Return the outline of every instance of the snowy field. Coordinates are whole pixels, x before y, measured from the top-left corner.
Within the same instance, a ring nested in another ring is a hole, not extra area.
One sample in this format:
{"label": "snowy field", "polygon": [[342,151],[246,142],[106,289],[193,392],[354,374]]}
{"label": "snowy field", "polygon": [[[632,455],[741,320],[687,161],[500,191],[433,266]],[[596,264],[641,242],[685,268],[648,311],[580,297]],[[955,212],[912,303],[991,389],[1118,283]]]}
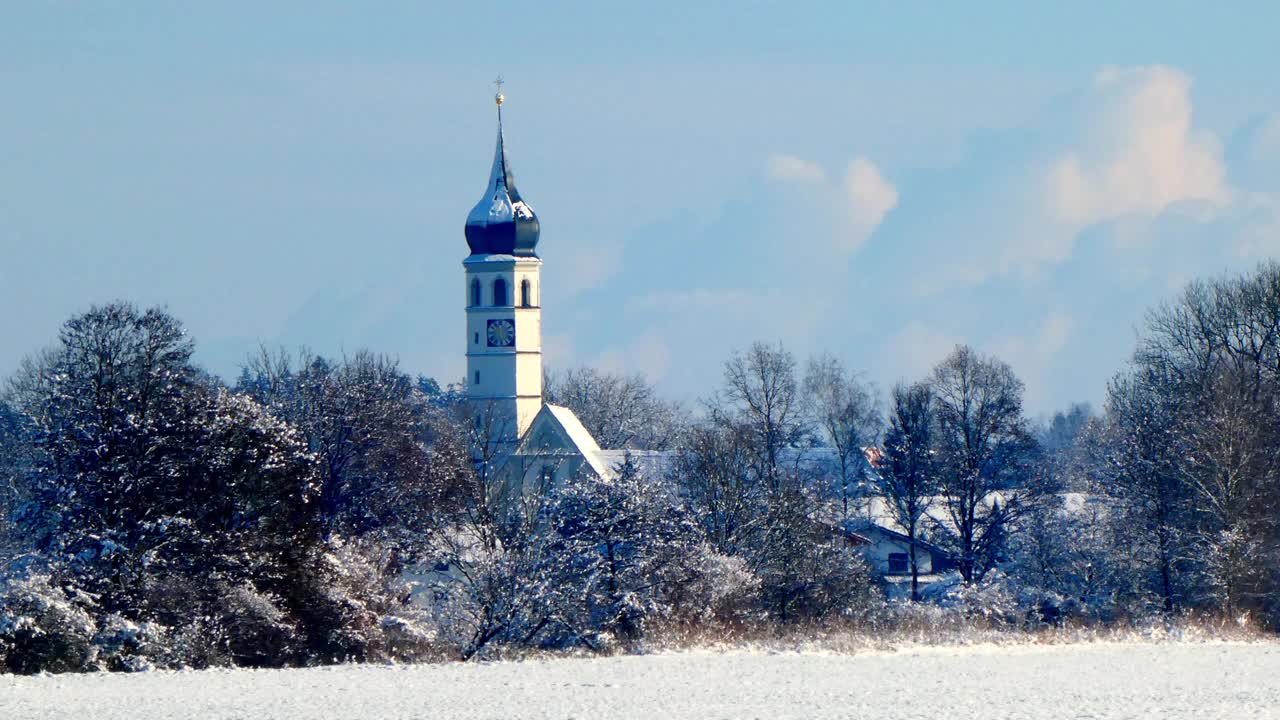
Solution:
{"label": "snowy field", "polygon": [[1250,719],[1280,718],[1280,644],[1201,643],[939,648],[855,655],[696,652],[635,657],[390,667],[362,666],[274,671],[229,671],[30,677],[0,676],[0,719],[205,718],[209,719],[404,718],[863,718],[905,720],[917,718],[1053,718]]}

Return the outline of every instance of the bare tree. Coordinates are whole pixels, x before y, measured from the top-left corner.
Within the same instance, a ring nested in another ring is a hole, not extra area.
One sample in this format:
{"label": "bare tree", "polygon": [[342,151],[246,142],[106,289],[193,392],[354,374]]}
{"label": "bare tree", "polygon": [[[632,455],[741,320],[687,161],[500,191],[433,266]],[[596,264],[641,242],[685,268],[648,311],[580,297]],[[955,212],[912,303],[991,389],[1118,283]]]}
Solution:
{"label": "bare tree", "polygon": [[763,487],[752,470],[755,460],[748,431],[740,424],[728,422],[703,422],[692,425],[673,464],[672,476],[684,495],[697,508],[707,536],[718,549],[729,554],[742,550],[741,544],[764,502]]}
{"label": "bare tree", "polygon": [[456,466],[434,464],[433,442],[445,440],[438,410],[391,358],[364,351],[333,361],[303,349],[294,357],[264,349],[247,360],[236,388],[270,407],[272,412],[300,430],[322,465],[320,508],[328,530],[354,536],[374,532],[408,546],[459,491]]}
{"label": "bare tree", "polygon": [[691,428],[674,469],[675,480],[704,529],[707,538],[718,551],[742,561],[755,579],[759,609],[783,622],[847,611],[865,600],[869,584],[867,568],[850,544],[842,529],[828,520],[829,494],[815,492],[816,474],[793,450],[806,438],[803,410],[794,357],[783,348],[755,342],[745,353],[735,353],[726,364],[724,389],[707,406],[707,416]]}
{"label": "bare tree", "polygon": [[959,346],[934,369],[931,381],[937,416],[936,446],[938,455],[940,490],[946,502],[959,569],[966,583],[980,580],[1000,559],[1007,531],[1029,499],[1027,456],[1033,446],[1021,411],[1023,385],[1007,364],[994,357],[983,357],[967,346]]}
{"label": "bare tree", "polygon": [[570,408],[603,448],[620,449],[668,450],[673,446],[686,423],[683,411],[677,405],[661,399],[651,384],[640,374],[626,375],[603,372],[590,368],[579,368],[561,372],[548,372],[544,380],[544,395],[547,401]]}
{"label": "bare tree", "polygon": [[1233,616],[1240,610],[1255,607],[1269,596],[1266,573],[1271,564],[1266,551],[1274,522],[1265,508],[1274,506],[1280,448],[1276,418],[1269,403],[1256,398],[1237,369],[1222,370],[1196,402],[1197,411],[1184,418],[1177,428],[1185,440],[1188,452],[1177,470],[1193,496],[1197,511],[1196,538],[1204,564],[1207,593],[1226,615]]}
{"label": "bare tree", "polygon": [[781,450],[795,444],[804,434],[800,392],[796,376],[796,362],[794,356],[779,344],[775,347],[756,341],[744,353],[734,353],[726,363],[723,396],[730,403],[729,410],[737,414],[752,435],[759,450],[758,472],[768,487],[775,491],[780,489],[783,475],[780,466]]}
{"label": "bare tree", "polygon": [[937,487],[936,467],[933,449],[933,439],[936,420],[933,396],[929,384],[924,382],[911,385],[897,385],[892,389],[889,426],[884,439],[884,459],[874,477],[893,519],[904,529],[909,541],[909,559],[912,582],[912,601],[920,600],[917,546],[931,499]]}
{"label": "bare tree", "polygon": [[856,374],[847,372],[840,361],[832,355],[826,354],[810,358],[803,384],[803,393],[808,412],[812,420],[836,454],[842,516],[848,518],[848,506],[851,495],[858,491],[865,479],[866,462],[863,456],[863,447],[875,445],[882,421],[880,404],[873,386],[863,380]]}

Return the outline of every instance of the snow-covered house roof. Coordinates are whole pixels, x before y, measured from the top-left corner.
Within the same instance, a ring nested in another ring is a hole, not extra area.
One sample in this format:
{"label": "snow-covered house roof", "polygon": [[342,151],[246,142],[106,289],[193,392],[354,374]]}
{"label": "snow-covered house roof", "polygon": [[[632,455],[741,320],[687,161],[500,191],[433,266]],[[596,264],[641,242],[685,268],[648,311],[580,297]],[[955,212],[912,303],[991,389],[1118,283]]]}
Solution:
{"label": "snow-covered house roof", "polygon": [[[905,528],[900,526],[890,506],[890,500],[883,495],[873,494],[859,498],[857,514],[870,523],[898,533],[904,532]],[[932,525],[951,529],[955,524],[949,512],[947,497],[939,495],[924,498],[924,516],[921,521],[927,526]],[[1009,491],[992,491],[981,502],[988,510],[996,504],[1007,505],[1013,496]]]}
{"label": "snow-covered house roof", "polygon": [[667,478],[678,454],[673,451],[636,450],[622,449],[601,449],[598,455],[607,468],[616,468],[623,464],[629,454],[633,464],[644,477],[659,480]]}

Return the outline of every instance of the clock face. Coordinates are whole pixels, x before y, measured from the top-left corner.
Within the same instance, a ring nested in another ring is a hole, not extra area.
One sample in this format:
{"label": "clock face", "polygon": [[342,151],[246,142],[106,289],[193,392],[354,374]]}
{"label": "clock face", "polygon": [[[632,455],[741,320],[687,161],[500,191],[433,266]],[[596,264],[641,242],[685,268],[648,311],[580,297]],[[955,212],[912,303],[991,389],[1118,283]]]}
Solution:
{"label": "clock face", "polygon": [[511,320],[505,319],[491,319],[487,321],[487,338],[488,346],[493,347],[509,347],[514,344],[515,336],[515,329]]}

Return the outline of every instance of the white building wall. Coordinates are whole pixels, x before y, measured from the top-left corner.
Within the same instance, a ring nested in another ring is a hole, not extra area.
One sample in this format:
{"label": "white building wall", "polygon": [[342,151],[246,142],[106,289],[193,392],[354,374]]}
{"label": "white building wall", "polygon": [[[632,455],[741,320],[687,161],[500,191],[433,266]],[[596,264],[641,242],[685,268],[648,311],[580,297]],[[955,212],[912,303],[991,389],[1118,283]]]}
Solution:
{"label": "white building wall", "polygon": [[[897,553],[907,554],[909,559],[910,547],[908,543],[888,534],[874,530],[866,533],[872,544],[863,548],[864,555],[881,574],[887,572],[889,567],[889,555]],[[929,574],[933,572],[932,561],[932,553],[927,549],[918,545],[916,549],[918,566],[920,574]],[[909,564],[907,573],[909,575]]]}
{"label": "white building wall", "polygon": [[[475,412],[500,413],[504,421],[501,440],[512,443],[523,434],[541,406],[542,376],[540,302],[540,259],[497,255],[470,256],[464,261],[466,318],[467,395]],[[489,320],[509,320],[515,329],[514,345],[509,346],[489,346]],[[506,284],[505,304],[494,305],[495,295],[494,284],[500,277]],[[521,284],[528,280],[530,307],[523,306]],[[474,282],[479,282],[480,304],[474,304]]]}

